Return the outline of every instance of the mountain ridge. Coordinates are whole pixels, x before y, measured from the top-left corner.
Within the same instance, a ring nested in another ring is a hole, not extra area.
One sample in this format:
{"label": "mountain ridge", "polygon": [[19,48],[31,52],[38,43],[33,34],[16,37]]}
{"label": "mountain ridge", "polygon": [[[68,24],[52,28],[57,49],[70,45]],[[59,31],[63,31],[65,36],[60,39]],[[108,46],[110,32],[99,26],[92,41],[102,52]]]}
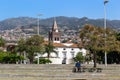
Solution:
{"label": "mountain ridge", "polygon": [[[56,17],[55,18],[59,27],[65,29],[63,28],[71,29],[75,29],[75,30],[82,27],[86,24],[91,24],[96,26],[103,27],[104,25],[104,19],[92,19],[85,17],[80,18],[74,17],[58,16]],[[29,17],[19,17],[17,18],[11,18],[0,21],[0,30],[5,30],[14,29],[14,28],[23,26],[26,27],[37,26],[38,20],[37,18]],[[53,25],[54,17],[49,17],[51,18],[41,19],[40,20],[40,27],[44,29],[44,28],[49,30],[52,26]],[[115,28],[119,28],[120,26],[120,20],[107,20],[107,27]]]}

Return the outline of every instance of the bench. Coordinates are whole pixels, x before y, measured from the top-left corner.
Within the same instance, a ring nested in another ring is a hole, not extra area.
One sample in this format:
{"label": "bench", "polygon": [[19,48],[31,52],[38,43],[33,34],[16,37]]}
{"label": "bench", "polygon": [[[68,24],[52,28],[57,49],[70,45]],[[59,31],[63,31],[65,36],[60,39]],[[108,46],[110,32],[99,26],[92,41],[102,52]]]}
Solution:
{"label": "bench", "polygon": [[102,68],[91,68],[90,67],[89,72],[102,72]]}
{"label": "bench", "polygon": [[88,69],[83,66],[81,66],[79,70],[80,71],[77,71],[77,68],[75,66],[72,71],[73,72],[87,72],[85,71]]}
{"label": "bench", "polygon": [[77,71],[76,67],[73,68],[72,72],[87,72],[85,71],[92,72],[102,72],[102,68],[87,68],[82,66],[81,68],[80,66],[80,71]]}
{"label": "bench", "polygon": [[102,68],[96,68],[97,70],[97,72],[102,72]]}

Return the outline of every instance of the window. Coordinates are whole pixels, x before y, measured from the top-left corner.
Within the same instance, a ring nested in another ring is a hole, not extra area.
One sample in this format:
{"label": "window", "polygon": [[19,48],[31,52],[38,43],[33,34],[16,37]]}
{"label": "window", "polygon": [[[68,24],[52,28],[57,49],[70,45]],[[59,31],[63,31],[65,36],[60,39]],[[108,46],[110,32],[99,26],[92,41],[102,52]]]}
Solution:
{"label": "window", "polygon": [[56,54],[56,57],[59,57],[59,54]]}
{"label": "window", "polygon": [[66,58],[66,53],[63,53],[63,57]]}
{"label": "window", "polygon": [[55,42],[57,40],[55,36]]}
{"label": "window", "polygon": [[66,50],[64,47],[63,50]]}
{"label": "window", "polygon": [[59,41],[59,37],[57,37],[57,41]]}
{"label": "window", "polygon": [[73,48],[70,50],[75,50]]}
{"label": "window", "polygon": [[72,58],[74,58],[74,53],[71,53]]}

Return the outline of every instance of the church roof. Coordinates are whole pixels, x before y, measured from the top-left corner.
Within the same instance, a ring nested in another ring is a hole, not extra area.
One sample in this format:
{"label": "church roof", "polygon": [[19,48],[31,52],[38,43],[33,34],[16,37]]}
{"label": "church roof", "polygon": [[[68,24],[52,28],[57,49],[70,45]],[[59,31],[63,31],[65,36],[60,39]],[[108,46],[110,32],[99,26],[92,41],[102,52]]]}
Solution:
{"label": "church roof", "polygon": [[73,48],[77,48],[78,47],[77,44],[72,43],[68,44],[70,43],[54,43],[52,44],[56,47],[66,47]]}
{"label": "church roof", "polygon": [[[67,48],[65,47],[70,48],[78,48],[78,44],[72,43],[53,43],[53,46],[56,47],[60,47]],[[45,44],[48,44],[48,41],[45,41]]]}

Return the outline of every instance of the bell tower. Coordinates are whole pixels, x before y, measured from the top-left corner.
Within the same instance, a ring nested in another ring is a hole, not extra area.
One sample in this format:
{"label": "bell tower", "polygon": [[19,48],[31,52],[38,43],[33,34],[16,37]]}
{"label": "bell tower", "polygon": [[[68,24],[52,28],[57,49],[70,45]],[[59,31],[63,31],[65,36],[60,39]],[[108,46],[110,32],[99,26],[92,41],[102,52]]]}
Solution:
{"label": "bell tower", "polygon": [[53,30],[49,31],[49,41],[52,41],[54,43],[60,43],[61,35],[59,30],[58,29],[57,23],[55,19],[54,18],[54,22],[52,28],[52,29]]}

